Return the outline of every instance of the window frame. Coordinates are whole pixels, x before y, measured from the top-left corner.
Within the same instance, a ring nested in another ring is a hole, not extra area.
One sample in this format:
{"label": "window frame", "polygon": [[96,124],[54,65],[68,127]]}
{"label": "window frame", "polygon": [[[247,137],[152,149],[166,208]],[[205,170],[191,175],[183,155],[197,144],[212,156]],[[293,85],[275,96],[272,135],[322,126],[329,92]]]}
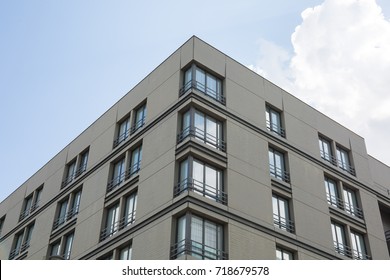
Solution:
{"label": "window frame", "polygon": [[[295,255],[294,252],[291,251],[283,248],[284,247],[276,246],[276,260],[293,260],[295,259]],[[280,253],[280,258],[278,257],[278,253]],[[287,257],[289,258],[285,258],[285,256]]]}
{"label": "window frame", "polygon": [[[276,134],[284,138],[286,138],[286,134],[285,129],[283,125],[283,115],[281,110],[279,110],[272,106],[268,104],[266,104],[266,113],[265,111],[266,119],[266,124],[267,130]],[[276,115],[276,120],[272,117]]]}
{"label": "window frame", "polygon": [[11,249],[9,255],[9,260],[14,259],[21,255],[25,253],[30,246],[30,243],[32,236],[35,224],[35,220],[33,222],[24,227],[22,230],[15,234]]}
{"label": "window frame", "polygon": [[294,222],[292,218],[292,215],[290,199],[275,193],[273,193],[272,196],[272,209],[274,225],[275,226],[280,229],[286,231],[290,233],[294,233],[295,231],[295,227]]}
{"label": "window frame", "polygon": [[53,231],[61,227],[66,224],[75,217],[76,217],[79,212],[82,192],[82,187],[79,187],[57,203],[57,209],[55,219],[53,223],[52,229]]}
{"label": "window frame", "polygon": [[[269,146],[268,151],[269,164],[269,168],[270,176],[276,179],[286,182],[286,183],[290,183],[290,175],[288,171],[286,155],[286,153],[275,148],[271,146]],[[276,162],[277,162],[276,157],[276,156],[280,157],[280,167],[277,167]]]}

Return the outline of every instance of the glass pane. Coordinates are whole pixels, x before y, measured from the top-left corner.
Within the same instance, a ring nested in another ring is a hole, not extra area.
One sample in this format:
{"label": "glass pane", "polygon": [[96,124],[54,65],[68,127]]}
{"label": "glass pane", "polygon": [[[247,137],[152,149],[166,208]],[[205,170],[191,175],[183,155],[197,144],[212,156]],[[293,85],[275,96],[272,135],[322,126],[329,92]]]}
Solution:
{"label": "glass pane", "polygon": [[191,216],[191,231],[192,251],[198,254],[202,255],[203,239],[203,220],[195,216]]}
{"label": "glass pane", "polygon": [[187,111],[187,112],[183,114],[182,123],[182,138],[184,138],[188,136],[190,132],[191,121],[190,116],[190,111]]}
{"label": "glass pane", "polygon": [[206,182],[205,189],[205,194],[210,196],[212,197],[216,197],[217,181],[217,170],[211,167],[207,166],[205,168],[205,184]]}
{"label": "glass pane", "polygon": [[208,74],[207,73],[206,80],[207,89],[206,91],[207,95],[208,95],[214,98],[217,98],[217,79],[214,77]]}
{"label": "glass pane", "polygon": [[136,207],[137,194],[133,194],[126,199],[125,216],[125,225],[127,225],[133,223],[135,219],[136,210],[135,206]]}
{"label": "glass pane", "polygon": [[196,88],[201,91],[204,92],[205,92],[205,83],[206,85],[205,76],[205,72],[202,70],[197,68],[196,71]]}
{"label": "glass pane", "polygon": [[79,192],[75,193],[73,200],[72,209],[73,213],[78,213],[79,208],[80,204],[81,196],[81,191],[77,191]]}
{"label": "glass pane", "polygon": [[194,160],[193,163],[193,171],[194,187],[196,190],[194,191],[198,190],[201,195],[204,189],[204,168],[203,164],[199,162]]}
{"label": "glass pane", "polygon": [[129,246],[124,248],[120,250],[120,257],[119,255],[120,260],[131,260],[132,252],[132,247],[130,244]]}
{"label": "glass pane", "polygon": [[60,206],[60,209],[58,219],[59,217],[58,223],[60,224],[64,223],[66,219],[66,215],[67,211],[68,202],[67,200],[63,202],[62,202]]}
{"label": "glass pane", "polygon": [[182,190],[187,188],[189,182],[188,181],[188,159],[187,159],[183,161],[182,161],[180,165],[180,177],[179,181],[181,189]]}
{"label": "glass pane", "polygon": [[192,80],[192,68],[189,68],[185,73],[185,77],[184,81],[185,89],[186,91],[189,87],[190,89],[190,83]]}
{"label": "glass pane", "polygon": [[282,253],[282,252],[278,247],[276,250],[276,260],[283,260]]}
{"label": "glass pane", "polygon": [[106,224],[107,234],[112,234],[117,231],[118,227],[119,215],[119,204],[118,204],[108,209],[107,215],[107,219]]}
{"label": "glass pane", "polygon": [[72,234],[71,234],[67,236],[66,239],[64,251],[64,258],[68,260],[69,259],[70,259],[71,250],[72,246],[73,240],[74,235]]}
{"label": "glass pane", "polygon": [[217,123],[214,119],[207,117],[206,120],[206,132],[207,134],[206,139],[207,143],[217,146]]}
{"label": "glass pane", "polygon": [[205,119],[204,115],[198,112],[195,112],[195,118],[194,122],[195,128],[195,136],[203,140],[204,140],[205,136]]}
{"label": "glass pane", "polygon": [[60,254],[60,242],[59,242],[52,244],[51,249],[50,257],[51,256],[56,256]]}

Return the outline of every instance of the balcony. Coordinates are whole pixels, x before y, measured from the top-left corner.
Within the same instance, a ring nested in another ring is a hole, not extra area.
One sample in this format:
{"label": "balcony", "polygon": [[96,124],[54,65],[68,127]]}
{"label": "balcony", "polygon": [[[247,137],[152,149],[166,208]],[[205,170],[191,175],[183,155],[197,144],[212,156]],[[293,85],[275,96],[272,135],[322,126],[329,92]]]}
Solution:
{"label": "balcony", "polygon": [[280,136],[284,138],[286,137],[285,130],[282,126],[274,123],[272,123],[268,120],[266,120],[266,125],[268,130],[279,135]]}
{"label": "balcony", "polygon": [[336,166],[337,164],[337,159],[332,155],[323,151],[324,150],[320,150],[321,158]]}
{"label": "balcony", "polygon": [[334,242],[335,252],[341,255],[357,260],[368,260],[372,258],[364,252],[355,250],[348,246],[344,244],[340,243]]}
{"label": "balcony", "polygon": [[171,259],[176,259],[183,255],[190,255],[197,258],[208,260],[228,260],[228,254],[220,249],[208,246],[190,239],[184,239],[175,244],[171,248]]}
{"label": "balcony", "polygon": [[35,203],[31,205],[32,206],[28,208],[21,212],[20,216],[19,217],[19,221],[23,220],[25,218],[35,211],[39,206],[39,201],[36,201]]}
{"label": "balcony", "polygon": [[136,221],[135,220],[136,211],[130,213],[126,216],[121,218],[121,219],[107,227],[102,230],[100,234],[100,241],[102,241],[115,234],[119,231],[131,224],[132,224]]}
{"label": "balcony", "polygon": [[348,213],[348,214],[359,218],[362,219],[364,218],[363,214],[363,210],[360,208],[343,201],[343,200],[333,195],[327,194],[327,200],[329,204]]}
{"label": "balcony", "polygon": [[144,126],[145,124],[146,117],[141,118],[141,119],[134,123],[134,125],[121,134],[114,140],[113,145],[114,148],[118,146],[120,144],[125,141],[138,130]]}
{"label": "balcony", "polygon": [[187,178],[183,180],[180,183],[174,187],[174,196],[178,196],[179,195],[185,191],[193,191],[193,192],[225,205],[227,204],[227,193],[226,193],[222,191],[223,187],[221,186],[220,188],[213,186],[208,185],[203,182],[196,180],[192,178]]}
{"label": "balcony", "polygon": [[70,220],[78,214],[79,210],[79,205],[76,206],[68,211],[66,214],[66,215],[60,217],[54,221],[52,230],[54,230],[58,228],[62,225],[66,223],[66,222]]}
{"label": "balcony", "polygon": [[290,177],[289,173],[285,170],[283,170],[277,167],[272,164],[269,165],[270,169],[270,175],[275,178],[283,181],[287,183],[291,182],[290,181]]}
{"label": "balcony", "polygon": [[218,102],[224,105],[226,104],[226,99],[222,94],[221,92],[218,92],[213,89],[206,86],[206,85],[195,80],[190,80],[181,88],[179,92],[179,96],[181,96],[185,94],[188,90],[193,89],[194,89],[201,92],[207,96],[212,98]]}
{"label": "balcony", "polygon": [[65,178],[61,185],[62,188],[69,184],[83,173],[86,171],[86,164],[83,164],[77,169],[72,174]]}
{"label": "balcony", "polygon": [[191,126],[186,128],[178,134],[177,138],[177,142],[178,144],[182,142],[187,138],[189,137],[193,137],[212,147],[216,148],[216,149],[221,151],[226,152],[226,142],[219,138],[207,133],[200,129],[196,127]]}
{"label": "balcony", "polygon": [[280,216],[276,214],[273,215],[274,225],[277,227],[288,232],[293,233],[294,233],[295,230],[294,223],[293,221]]}
{"label": "balcony", "polygon": [[18,256],[29,248],[30,244],[29,245],[29,241],[27,241],[23,243],[22,242],[21,246],[14,249],[10,251],[9,258],[9,260],[11,260]]}

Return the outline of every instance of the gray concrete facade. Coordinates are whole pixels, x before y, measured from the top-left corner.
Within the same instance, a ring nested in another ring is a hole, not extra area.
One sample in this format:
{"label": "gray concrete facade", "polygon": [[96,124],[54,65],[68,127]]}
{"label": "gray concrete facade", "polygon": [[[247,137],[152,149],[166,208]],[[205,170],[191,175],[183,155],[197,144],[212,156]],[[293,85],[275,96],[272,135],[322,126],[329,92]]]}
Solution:
{"label": "gray concrete facade", "polygon": [[196,37],[192,37],[59,153],[0,204],[1,232],[0,259],[160,259],[375,259],[390,259],[390,168],[367,154],[364,139]]}

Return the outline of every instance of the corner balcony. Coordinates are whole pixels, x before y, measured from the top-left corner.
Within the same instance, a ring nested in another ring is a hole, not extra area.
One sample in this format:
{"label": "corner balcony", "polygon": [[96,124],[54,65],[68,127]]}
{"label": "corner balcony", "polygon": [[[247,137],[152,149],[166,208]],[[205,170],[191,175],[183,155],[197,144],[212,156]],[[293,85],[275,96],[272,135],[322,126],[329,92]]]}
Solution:
{"label": "corner balcony", "polygon": [[200,243],[190,239],[184,239],[175,244],[171,248],[171,259],[175,259],[179,258],[184,255],[190,255],[195,258],[209,260],[228,260],[228,254],[222,250]]}

